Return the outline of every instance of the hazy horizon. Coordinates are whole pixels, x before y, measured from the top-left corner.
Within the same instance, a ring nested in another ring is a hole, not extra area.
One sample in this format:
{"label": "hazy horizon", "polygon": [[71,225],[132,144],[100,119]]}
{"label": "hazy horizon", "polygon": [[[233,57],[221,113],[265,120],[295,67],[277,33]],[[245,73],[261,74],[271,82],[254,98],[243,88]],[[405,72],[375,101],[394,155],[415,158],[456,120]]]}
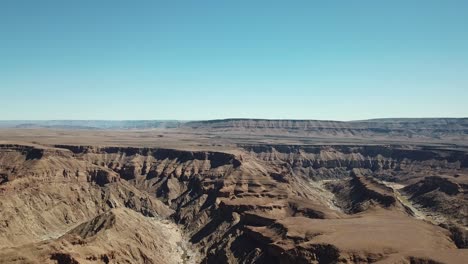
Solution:
{"label": "hazy horizon", "polygon": [[431,119],[467,119],[468,115],[463,117],[391,117],[381,118],[359,119],[347,120],[325,119],[299,119],[289,118],[291,119],[283,118],[267,118],[245,117],[238,117],[240,118],[233,117],[210,119],[0,119],[0,122],[66,122],[108,122],[141,122],[145,121],[150,122],[186,122],[209,121],[236,120],[268,120],[275,121],[279,120],[296,121],[325,121],[348,122],[361,121],[384,120],[408,120]]}
{"label": "hazy horizon", "polygon": [[1,120],[201,120],[233,118],[301,119],[334,120],[346,121],[379,118],[468,117],[468,36],[466,32],[468,2],[452,1],[362,1],[344,2],[340,1],[283,3],[274,1],[199,2],[191,1],[183,3],[156,1],[140,1],[136,3],[113,1],[85,1],[67,2],[55,0],[33,1],[0,2],[0,31],[2,38],[0,53],[0,88],[2,99]]}

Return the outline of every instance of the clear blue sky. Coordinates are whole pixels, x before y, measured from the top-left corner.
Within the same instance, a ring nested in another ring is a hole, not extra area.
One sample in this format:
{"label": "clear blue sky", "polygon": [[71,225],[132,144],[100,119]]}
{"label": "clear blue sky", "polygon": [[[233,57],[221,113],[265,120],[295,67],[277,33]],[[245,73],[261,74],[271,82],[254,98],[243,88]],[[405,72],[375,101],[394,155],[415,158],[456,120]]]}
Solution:
{"label": "clear blue sky", "polygon": [[0,0],[0,90],[1,102],[0,119],[204,119],[240,117],[350,120],[383,117],[468,117],[468,1],[432,0],[352,1],[260,1],[228,0],[198,1],[40,0]]}

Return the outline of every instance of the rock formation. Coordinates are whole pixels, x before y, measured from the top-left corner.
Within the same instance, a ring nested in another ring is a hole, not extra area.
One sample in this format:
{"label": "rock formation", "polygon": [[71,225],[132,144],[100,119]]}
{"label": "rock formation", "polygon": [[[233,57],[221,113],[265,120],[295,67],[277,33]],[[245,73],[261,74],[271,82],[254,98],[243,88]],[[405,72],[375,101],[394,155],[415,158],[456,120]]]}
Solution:
{"label": "rock formation", "polygon": [[[5,263],[374,263],[464,263],[468,256],[466,248],[468,165],[468,151],[445,146],[390,144],[335,144],[331,145],[265,144],[242,143],[226,146],[224,152],[215,147],[183,148],[148,147],[15,143],[0,144],[0,262]],[[289,126],[300,125],[293,122]]]}

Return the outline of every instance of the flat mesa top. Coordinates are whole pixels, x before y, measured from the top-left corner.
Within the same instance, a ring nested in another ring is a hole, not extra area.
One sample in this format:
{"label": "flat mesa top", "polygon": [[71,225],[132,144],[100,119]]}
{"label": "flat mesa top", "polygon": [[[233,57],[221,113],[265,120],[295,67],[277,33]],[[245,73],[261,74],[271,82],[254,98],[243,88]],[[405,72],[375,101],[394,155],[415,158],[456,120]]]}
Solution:
{"label": "flat mesa top", "polygon": [[430,118],[428,119],[382,119],[346,122],[334,121],[300,120],[231,119],[184,122],[180,121],[46,121],[0,121],[0,141],[47,144],[130,146],[160,147],[192,149],[214,149],[246,144],[275,144],[298,145],[337,144],[401,144],[467,147],[468,143],[468,118]]}

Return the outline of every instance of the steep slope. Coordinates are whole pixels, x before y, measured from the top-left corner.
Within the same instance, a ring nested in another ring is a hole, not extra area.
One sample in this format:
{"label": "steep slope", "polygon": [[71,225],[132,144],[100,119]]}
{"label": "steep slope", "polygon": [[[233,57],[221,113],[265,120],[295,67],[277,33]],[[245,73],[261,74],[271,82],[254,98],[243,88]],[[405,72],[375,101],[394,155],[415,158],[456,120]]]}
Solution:
{"label": "steep slope", "polygon": [[451,236],[459,248],[468,248],[468,179],[456,175],[456,177],[450,177],[432,176],[426,177],[418,181],[403,188],[402,191],[408,198],[415,205],[435,222],[451,231]]}
{"label": "steep slope", "polygon": [[[125,242],[109,240],[104,229],[121,234],[121,241],[139,240],[131,233],[124,232],[125,228],[138,230],[154,217],[168,216],[183,228],[184,237],[198,250],[201,263],[306,263],[355,262],[368,263],[379,261],[415,263],[427,261],[462,263],[468,252],[458,249],[453,236],[448,230],[417,219],[392,189],[380,182],[389,181],[403,185],[409,185],[423,179],[429,173],[467,179],[467,154],[459,150],[429,147],[391,145],[334,145],[310,146],[288,145],[240,145],[230,151],[188,150],[157,148],[112,147],[58,145],[53,147],[13,145],[2,145],[0,153],[0,182],[1,208],[8,212],[0,217],[2,236],[0,243],[4,249],[9,248],[3,256],[11,260],[22,254],[20,246],[33,242],[32,257],[45,255],[44,259],[50,259],[53,252],[70,262],[101,261],[101,254],[110,257],[110,247],[122,248],[113,261],[152,262],[163,255],[152,255],[158,240],[150,237],[142,238],[139,242],[143,248],[139,254],[124,248]],[[73,245],[73,236],[79,236],[80,246]],[[416,184],[416,194],[425,188]],[[125,226],[126,221],[138,224]],[[400,239],[407,242],[398,244]]]}
{"label": "steep slope", "polygon": [[409,198],[413,202],[428,210],[433,210],[434,213],[438,213],[448,218],[455,220],[468,226],[466,219],[468,219],[468,212],[466,206],[468,199],[468,185],[466,179],[461,180],[457,180],[457,178],[451,177],[429,176],[403,188],[402,190]]}
{"label": "steep slope", "polygon": [[0,254],[0,261],[11,263],[139,263],[193,263],[197,260],[195,254],[188,249],[179,229],[175,224],[155,218],[147,218],[130,209],[118,208],[99,215],[87,222],[83,223],[59,238],[25,246],[3,250]]}
{"label": "steep slope", "polygon": [[447,231],[423,222],[409,218],[400,212],[388,210],[376,209],[350,217],[339,219],[317,219],[290,217],[276,221],[273,225],[259,227],[247,226],[249,236],[256,241],[266,244],[266,250],[260,257],[279,263],[371,263],[379,261],[385,261],[389,263],[415,263],[410,259],[430,259],[444,263],[463,263],[466,257],[466,253],[458,251],[453,243],[447,239]]}
{"label": "steep slope", "polygon": [[[398,179],[417,178],[417,174],[424,175],[425,171],[437,171],[443,173],[458,173],[464,169],[465,154],[454,151],[408,148],[401,146],[324,146],[310,147],[288,146],[243,146],[244,151],[237,154],[231,154],[137,148],[103,148],[99,149],[87,148],[74,151],[79,158],[111,168],[140,189],[144,190],[163,200],[175,210],[173,217],[175,221],[185,226],[187,232],[192,236],[191,241],[200,247],[207,262],[238,262],[260,254],[266,256],[267,246],[251,240],[247,226],[270,226],[277,220],[287,218],[298,219],[300,223],[303,216],[314,219],[337,219],[346,218],[341,211],[333,207],[333,201],[323,195],[327,192],[312,183],[317,180],[354,178],[353,186],[357,187],[356,193],[361,197],[353,197],[352,202],[359,205],[361,211],[378,206],[395,210],[406,216],[411,217],[403,206],[397,202],[391,191],[381,186],[377,188],[362,175],[356,177],[356,171],[362,174],[369,174],[386,179]],[[245,246],[254,244],[256,247]],[[448,239],[448,233],[444,236]]]}
{"label": "steep slope", "polygon": [[27,243],[40,241],[60,236],[74,226],[112,208],[121,207],[127,207],[149,216],[168,216],[173,212],[162,203],[162,202],[147,194],[140,191],[126,181],[121,180],[119,175],[105,168],[75,159],[70,151],[63,149],[29,146],[5,145],[0,147],[0,172],[6,180],[0,186],[0,207],[2,212],[0,216],[0,248],[15,246]]}
{"label": "steep slope", "polygon": [[379,119],[347,122],[319,120],[281,120],[259,119],[229,119],[200,121],[188,122],[182,126],[197,129],[205,129],[211,131],[227,131],[231,133],[234,131],[248,131],[252,132],[259,131],[267,132],[300,133],[311,135],[316,135],[342,137],[385,137],[390,138],[394,137],[413,138],[442,138],[457,137],[461,139],[465,138],[468,133],[468,118],[409,118],[405,119]]}

